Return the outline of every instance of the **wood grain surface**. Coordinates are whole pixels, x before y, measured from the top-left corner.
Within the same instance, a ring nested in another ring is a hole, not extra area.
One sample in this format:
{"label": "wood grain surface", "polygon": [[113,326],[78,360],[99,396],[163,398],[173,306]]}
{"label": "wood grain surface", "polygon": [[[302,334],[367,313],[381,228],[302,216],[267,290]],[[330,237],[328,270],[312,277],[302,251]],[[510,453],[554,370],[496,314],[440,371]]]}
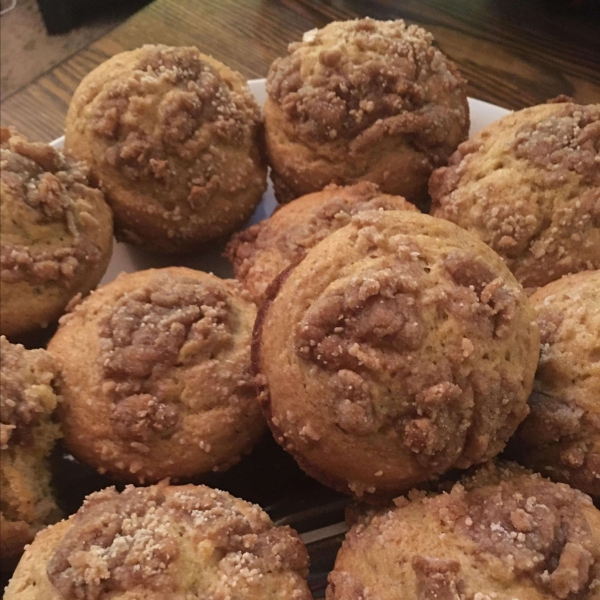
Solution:
{"label": "wood grain surface", "polygon": [[433,33],[440,48],[456,62],[469,83],[469,95],[513,109],[539,103],[561,94],[568,94],[581,103],[600,102],[600,21],[594,1],[577,9],[555,0],[156,0],[127,21],[5,100],[1,108],[2,124],[16,126],[32,140],[49,141],[61,135],[70,97],[84,75],[111,55],[149,43],[163,43],[173,45],[194,45],[250,78],[265,77],[271,62],[286,51],[287,43],[300,38],[303,32],[335,20],[367,16],[380,19],[400,18],[422,25]]}

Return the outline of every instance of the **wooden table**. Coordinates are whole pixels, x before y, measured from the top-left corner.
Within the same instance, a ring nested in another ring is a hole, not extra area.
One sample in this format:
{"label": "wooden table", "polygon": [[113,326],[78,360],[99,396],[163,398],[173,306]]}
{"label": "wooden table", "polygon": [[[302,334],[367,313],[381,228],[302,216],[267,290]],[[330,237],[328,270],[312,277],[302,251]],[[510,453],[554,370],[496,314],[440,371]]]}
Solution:
{"label": "wooden table", "polygon": [[583,8],[569,8],[567,0],[407,0],[156,0],[127,21],[5,100],[1,109],[2,125],[14,124],[32,140],[49,141],[61,135],[69,100],[82,77],[101,62],[118,52],[135,48],[145,43],[163,43],[173,45],[194,45],[251,78],[264,77],[272,60],[285,52],[287,43],[300,38],[303,32],[331,21],[366,16],[382,19],[402,18],[420,24],[433,33],[441,49],[453,59],[469,82],[469,95],[514,109],[541,102],[561,94],[568,94],[581,103],[600,102],[600,20],[594,0]]}

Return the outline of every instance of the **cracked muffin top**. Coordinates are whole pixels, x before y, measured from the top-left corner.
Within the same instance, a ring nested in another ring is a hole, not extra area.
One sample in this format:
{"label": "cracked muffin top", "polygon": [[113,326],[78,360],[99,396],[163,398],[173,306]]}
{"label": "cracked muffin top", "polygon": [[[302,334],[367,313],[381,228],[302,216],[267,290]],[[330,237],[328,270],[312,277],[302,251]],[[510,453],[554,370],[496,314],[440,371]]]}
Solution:
{"label": "cracked muffin top", "polygon": [[454,468],[466,468],[497,455],[528,412],[527,403],[539,354],[539,334],[534,314],[525,294],[499,257],[479,240],[450,223],[414,212],[378,211],[355,214],[350,223],[315,246],[296,267],[282,274],[259,312],[253,340],[253,364],[261,390],[260,398],[275,436],[308,473],[339,490],[369,499],[387,498]]}
{"label": "cracked muffin top", "polygon": [[350,600],[363,599],[394,600],[400,597],[407,600],[514,600],[593,600],[600,594],[600,511],[594,507],[589,497],[563,484],[556,484],[509,463],[497,466],[487,465],[472,476],[455,485],[449,493],[430,496],[417,493],[395,500],[396,507],[381,513],[355,526],[347,536],[329,578],[327,600]]}
{"label": "cracked muffin top", "polygon": [[57,392],[59,375],[56,363],[51,355],[43,349],[27,350],[21,345],[10,343],[4,336],[0,336],[0,553],[3,570],[14,562],[39,530],[61,517],[50,484],[51,476],[48,458],[60,434],[60,428],[54,413],[61,398]]}
{"label": "cracked muffin top", "polygon": [[43,326],[58,319],[73,296],[79,293],[85,294],[98,283],[105,271],[112,252],[112,216],[101,191],[89,185],[87,168],[84,164],[68,160],[59,152],[47,144],[28,141],[13,128],[2,128],[0,132],[0,187],[1,209],[0,277],[2,302],[0,327],[3,333],[10,336]]}
{"label": "cracked muffin top", "polygon": [[270,217],[233,236],[224,253],[233,265],[236,278],[244,285],[257,303],[261,301],[269,284],[287,267],[299,261],[307,251],[331,233],[349,223],[352,215],[368,210],[418,210],[402,197],[382,194],[376,185],[368,182],[362,182],[353,186],[343,187],[332,185],[319,192],[305,196],[281,207]]}
{"label": "cracked muffin top", "polygon": [[541,336],[541,356],[534,383],[534,390],[529,401],[531,413],[521,427],[515,440],[515,458],[552,479],[565,482],[600,500],[600,271],[586,271],[577,274],[566,276],[539,289],[529,298],[537,313]]}
{"label": "cracked muffin top", "polygon": [[205,486],[170,486],[162,483],[148,488],[127,487],[121,494],[110,488],[90,495],[80,510],[68,520],[48,529],[38,536],[21,561],[6,591],[6,600],[114,600],[122,599],[166,600],[311,600],[305,577],[308,571],[308,553],[297,533],[289,527],[275,527],[267,515],[257,506]]}
{"label": "cracked muffin top", "polygon": [[569,273],[600,268],[600,104],[582,105],[562,100],[532,107],[511,114],[488,126],[460,146],[450,160],[449,165],[434,172],[429,183],[433,215],[450,220],[478,236],[500,254],[519,282],[526,288],[538,288]]}
{"label": "cracked muffin top", "polygon": [[48,347],[62,366],[64,407],[62,414],[65,444],[81,460],[114,477],[135,482],[156,481],[165,477],[180,478],[228,468],[249,450],[265,429],[250,372],[250,338],[255,316],[254,305],[237,282],[180,266],[121,275],[113,282],[100,288],[61,320],[61,325]]}
{"label": "cracked muffin top", "polygon": [[[305,33],[302,41],[290,45],[286,56],[276,59],[270,68],[267,80],[268,99],[265,108],[268,150],[275,176],[276,192],[284,192],[283,200],[321,189],[328,183],[348,184],[365,179],[379,184],[386,193],[403,195],[413,202],[426,196],[426,181],[432,169],[445,163],[458,144],[467,137],[469,122],[465,83],[454,64],[433,45],[433,35],[415,25],[406,25],[403,20],[381,21],[366,19],[331,23],[323,28]],[[279,183],[295,194],[288,198]]]}
{"label": "cracked muffin top", "polygon": [[261,154],[262,119],[259,108],[242,76],[193,47],[171,47],[160,45],[147,45],[135,50],[121,53],[102,64],[85,77],[73,96],[66,119],[65,148],[68,153],[89,163],[92,174],[99,180],[115,213],[118,235],[126,241],[155,250],[170,252],[191,251],[200,244],[230,233],[251,215],[266,187],[266,166]]}

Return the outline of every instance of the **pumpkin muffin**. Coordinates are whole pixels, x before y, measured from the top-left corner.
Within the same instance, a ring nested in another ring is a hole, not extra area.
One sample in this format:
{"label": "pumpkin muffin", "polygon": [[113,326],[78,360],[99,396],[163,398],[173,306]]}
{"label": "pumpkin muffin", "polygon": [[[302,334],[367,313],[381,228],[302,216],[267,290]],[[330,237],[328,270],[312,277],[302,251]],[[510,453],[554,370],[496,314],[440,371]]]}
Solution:
{"label": "pumpkin muffin", "polygon": [[378,184],[384,193],[403,196],[417,204],[427,200],[427,181],[433,169],[445,164],[460,142],[466,140],[469,129],[469,113],[465,83],[454,64],[433,45],[433,36],[416,25],[406,25],[403,20],[379,21],[367,19],[330,23],[322,29],[305,32],[302,41],[289,45],[287,56],[276,59],[269,70],[267,81],[268,97],[264,108],[267,148],[277,199],[282,202],[319,190],[331,182],[344,185],[366,180]]}
{"label": "pumpkin muffin", "polygon": [[512,445],[515,459],[557,481],[565,482],[600,500],[600,271],[588,271],[566,276],[539,289],[529,298],[537,312],[542,344],[540,361],[534,382],[534,390],[529,401],[531,413],[522,425]]}
{"label": "pumpkin muffin", "polygon": [[265,429],[250,370],[250,342],[256,309],[237,282],[181,267],[126,273],[99,289],[64,317],[48,348],[61,365],[63,404],[61,414],[65,445],[77,458],[116,479],[134,482],[154,482],[166,477],[182,479],[228,468],[249,451]]}
{"label": "pumpkin muffin", "polygon": [[205,486],[172,486],[161,484],[145,488],[127,487],[121,494],[110,488],[90,495],[75,515],[39,534],[23,556],[5,593],[5,600],[237,600],[312,600],[305,578],[308,571],[308,553],[297,533],[288,527],[275,527],[267,515],[257,506]]}
{"label": "pumpkin muffin", "polygon": [[79,294],[85,295],[96,286],[106,271],[112,252],[112,215],[102,193],[89,185],[86,166],[69,160],[47,144],[29,142],[13,128],[0,128],[0,331],[7,336],[12,337],[38,329],[58,320],[73,297]]}
{"label": "pumpkin muffin", "polygon": [[225,255],[232,263],[236,277],[246,288],[257,303],[261,301],[269,284],[287,267],[299,261],[307,251],[332,232],[349,223],[352,215],[368,210],[418,210],[402,197],[382,194],[376,185],[368,182],[362,182],[353,186],[341,187],[332,184],[322,191],[307,195],[280,207],[272,216],[233,236],[226,249]]}
{"label": "pumpkin muffin", "polygon": [[354,527],[346,537],[329,577],[328,600],[352,600],[372,598],[379,600],[469,599],[480,600],[596,600],[600,593],[600,511],[594,507],[589,497],[563,484],[552,483],[540,476],[508,464],[496,467],[487,465],[473,476],[454,486],[450,492],[432,496],[417,494],[395,500],[396,506]]}
{"label": "pumpkin muffin", "polygon": [[89,164],[92,173],[99,181],[115,214],[118,238],[160,252],[179,252],[196,250],[198,246],[230,233],[250,217],[266,189],[266,164],[262,155],[262,120],[259,108],[242,75],[192,47],[171,47],[160,45],[147,45],[135,50],[121,53],[104,62],[85,77],[75,92],[66,118],[65,147],[68,153]]}
{"label": "pumpkin muffin", "polygon": [[501,255],[519,282],[527,289],[540,287],[567,274],[600,267],[600,104],[581,106],[567,100],[531,107],[508,115],[488,126],[460,146],[447,166],[433,172],[429,185],[432,202],[432,215],[450,220],[476,235]]}
{"label": "pumpkin muffin", "polygon": [[454,468],[465,468],[496,456],[528,412],[527,404],[539,355],[539,334],[533,311],[524,292],[498,256],[483,243],[451,223],[414,212],[378,211],[355,214],[350,224],[318,243],[295,268],[283,273],[260,310],[253,338],[253,362],[264,410],[276,438],[311,476],[341,491],[370,500],[386,499]]}
{"label": "pumpkin muffin", "polygon": [[11,344],[4,336],[0,336],[0,560],[3,570],[12,567],[27,544],[32,541],[37,531],[58,520],[60,515],[51,486],[51,476],[49,456],[60,434],[59,426],[52,416],[60,399],[56,392],[58,373],[55,362],[50,354],[44,350],[25,350],[24,346]]}

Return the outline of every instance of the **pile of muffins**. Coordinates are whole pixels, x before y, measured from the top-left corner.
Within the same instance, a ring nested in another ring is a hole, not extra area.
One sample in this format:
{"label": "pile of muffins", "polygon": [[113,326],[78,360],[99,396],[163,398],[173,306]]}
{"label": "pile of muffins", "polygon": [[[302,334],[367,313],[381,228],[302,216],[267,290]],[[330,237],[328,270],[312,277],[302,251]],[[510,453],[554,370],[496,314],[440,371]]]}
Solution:
{"label": "pile of muffins", "polygon": [[[329,580],[328,600],[590,600],[600,598],[600,460],[600,105],[577,105],[567,97],[512,113],[468,139],[469,115],[465,81],[423,28],[362,18],[308,32],[270,67],[264,111],[259,108],[242,76],[194,48],[148,46],[113,57],[87,75],[75,93],[67,117],[64,154],[4,128],[1,139],[1,564],[20,560],[4,596],[7,600],[201,599],[222,600],[309,600],[308,553],[297,532],[275,525],[260,507],[190,481],[238,463],[268,429],[309,475],[360,503]],[[156,253],[199,253],[224,240],[236,280],[177,266],[126,273],[95,290],[111,259],[113,231],[118,239]],[[58,439],[67,452],[126,488],[98,490],[64,521],[54,493],[50,455]],[[271,217],[240,232],[266,191],[268,166],[280,206]],[[19,340],[60,321],[46,349],[25,350]]]}

